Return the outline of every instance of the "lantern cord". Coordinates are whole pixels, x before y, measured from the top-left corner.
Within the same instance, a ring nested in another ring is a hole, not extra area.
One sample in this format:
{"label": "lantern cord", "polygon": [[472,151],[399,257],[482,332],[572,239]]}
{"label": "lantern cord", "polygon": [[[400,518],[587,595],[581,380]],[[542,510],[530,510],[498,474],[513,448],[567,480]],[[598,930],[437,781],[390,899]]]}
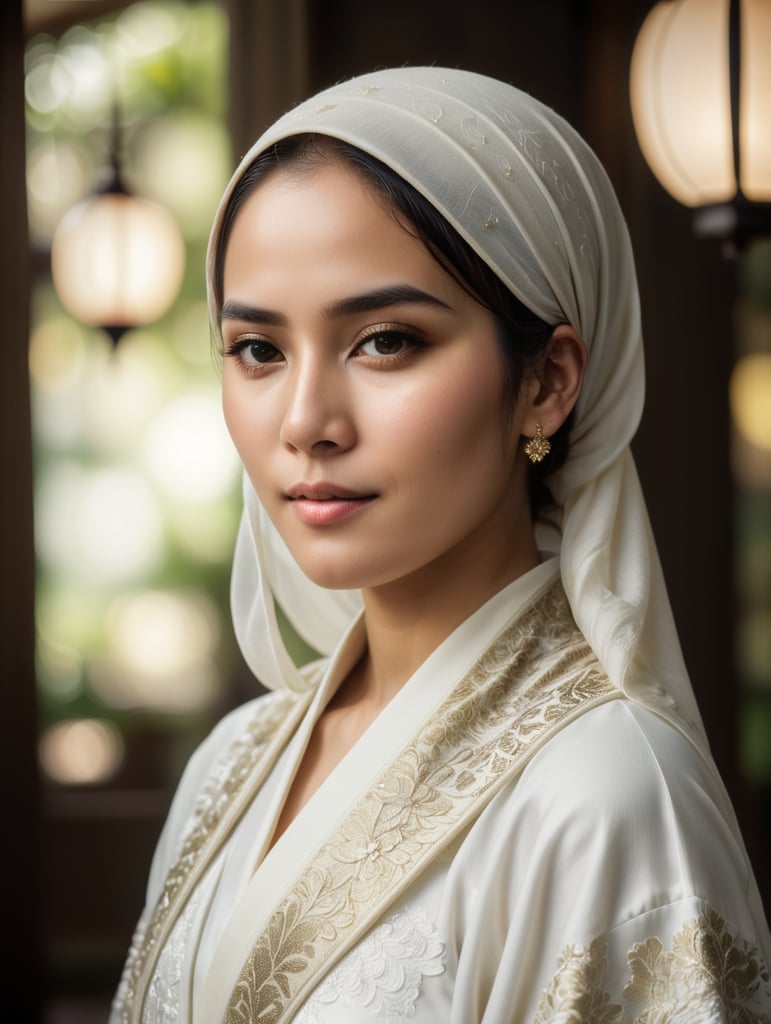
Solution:
{"label": "lantern cord", "polygon": [[732,145],[734,172],[736,183],[737,197],[742,196],[741,179],[740,114],[741,84],[741,0],[730,0],[729,7],[729,26],[728,41],[730,102]]}
{"label": "lantern cord", "polygon": [[123,179],[121,167],[121,110],[119,100],[114,97],[112,105],[109,158],[110,164],[110,175],[106,183],[100,192],[113,194],[128,195],[130,192]]}

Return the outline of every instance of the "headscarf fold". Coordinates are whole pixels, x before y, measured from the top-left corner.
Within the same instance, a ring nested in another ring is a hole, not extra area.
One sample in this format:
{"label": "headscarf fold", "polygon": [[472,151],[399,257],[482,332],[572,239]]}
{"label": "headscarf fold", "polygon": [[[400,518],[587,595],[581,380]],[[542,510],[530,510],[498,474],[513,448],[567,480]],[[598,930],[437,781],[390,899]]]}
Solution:
{"label": "headscarf fold", "polygon": [[[644,370],[638,291],[630,240],[615,194],[599,161],[576,131],[556,113],[522,91],[487,76],[455,69],[420,67],[377,71],[337,85],[298,105],[269,128],[244,157],[223,197],[210,238],[208,270],[212,324],[218,332],[212,286],[214,255],[224,210],[234,186],[256,157],[282,138],[302,133],[317,133],[350,143],[383,162],[424,195],[528,308],[550,324],[569,323],[583,338],[590,356],[564,466],[547,478],[561,521],[559,548],[562,579],[575,619],[611,679],[630,697],[669,720],[704,750],[707,744],[681,654],[658,557],[629,444],[637,428],[644,400]],[[266,516],[247,479],[244,511],[234,563],[232,602],[235,629],[248,664],[265,686],[301,689],[308,684],[290,660],[276,624],[274,602],[278,602],[297,632],[322,654],[331,653],[362,606],[359,593],[323,590],[304,576]]]}

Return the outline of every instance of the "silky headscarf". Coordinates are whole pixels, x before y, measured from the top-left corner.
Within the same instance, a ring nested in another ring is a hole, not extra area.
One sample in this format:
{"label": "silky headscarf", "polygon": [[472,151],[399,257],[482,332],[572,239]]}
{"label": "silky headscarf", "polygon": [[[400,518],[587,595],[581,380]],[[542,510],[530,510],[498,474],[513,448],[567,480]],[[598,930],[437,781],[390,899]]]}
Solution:
{"label": "silky headscarf", "polygon": [[[424,195],[528,308],[550,324],[568,323],[581,335],[590,354],[565,464],[547,479],[559,509],[560,535],[557,541],[563,585],[578,625],[612,681],[631,698],[671,721],[704,750],[706,742],[679,646],[660,565],[629,444],[638,426],[644,399],[644,371],[638,291],[630,240],[615,194],[599,161],[575,130],[553,111],[515,87],[476,73],[433,66],[382,70],[338,84],[295,107],[267,130],[244,157],[224,195],[213,226],[208,259],[210,310],[214,331],[219,331],[212,287],[216,243],[231,190],[255,158],[279,140],[300,133],[318,133],[350,143],[383,162]],[[267,687],[303,690],[308,684],[289,656],[276,621],[276,601],[298,633],[322,654],[330,654],[362,607],[360,594],[320,589],[304,576],[261,507],[249,482],[244,480],[244,514],[236,546],[231,597],[234,627],[248,665]],[[555,540],[537,523],[540,546],[555,550]]]}

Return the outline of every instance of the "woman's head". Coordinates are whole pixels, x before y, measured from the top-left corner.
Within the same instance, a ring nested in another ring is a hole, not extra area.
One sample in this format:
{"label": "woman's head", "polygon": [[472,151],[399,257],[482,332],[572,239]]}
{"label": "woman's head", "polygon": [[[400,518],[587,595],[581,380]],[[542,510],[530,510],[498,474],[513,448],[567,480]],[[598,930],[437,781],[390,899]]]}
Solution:
{"label": "woman's head", "polygon": [[[212,294],[218,327],[224,296],[224,270],[226,253],[234,224],[246,200],[271,176],[280,173],[297,179],[306,178],[326,164],[338,163],[352,171],[401,227],[422,243],[439,265],[453,277],[464,290],[493,315],[501,359],[501,370],[504,388],[503,420],[508,422],[522,382],[526,376],[537,377],[543,366],[548,344],[555,328],[524,305],[425,197],[387,165],[359,148],[340,140],[317,134],[300,134],[278,141],[246,168],[232,191],[221,218],[220,230],[214,242]],[[544,478],[565,461],[572,414],[551,436],[551,451],[547,459],[531,466],[531,510],[537,516],[551,501]]]}
{"label": "woman's head", "polygon": [[[521,435],[532,435],[540,418],[550,434],[566,415],[560,406],[569,393],[530,373],[517,382],[516,401],[507,394],[498,320],[454,273],[450,273],[388,202],[343,159],[329,158],[274,168],[245,196],[233,221],[222,261],[223,402],[226,420],[254,489],[297,562],[311,579],[328,588],[374,588],[392,584],[418,586],[422,594],[446,590],[449,580],[463,580],[464,595],[476,594],[475,575],[486,597],[537,561]],[[550,349],[568,346],[563,326]],[[547,356],[548,366],[555,373],[555,356]],[[572,401],[581,379],[575,374]]]}
{"label": "woman's head", "polygon": [[[564,468],[554,471],[558,458],[550,460],[549,487],[559,506],[571,490],[592,478],[598,467],[609,464],[627,445],[639,422],[643,393],[641,336],[634,267],[627,232],[612,189],[596,157],[570,125],[538,101],[511,86],[479,74],[453,69],[429,67],[381,70],[337,85],[300,104],[273,124],[247,153],[228,187],[215,220],[208,258],[210,313],[215,331],[217,320],[217,253],[232,195],[256,160],[264,172],[295,136],[324,136],[364,153],[359,173],[384,184],[373,158],[413,189],[481,262],[494,291],[502,285],[501,297],[514,296],[536,320],[529,325],[510,304],[521,352],[532,325],[537,339],[541,325],[569,324],[583,340],[591,356],[571,433],[570,456]],[[421,215],[410,197],[400,216],[424,232]],[[473,268],[468,276],[473,291],[490,291]],[[397,208],[402,199],[394,193],[391,204]],[[464,255],[458,267],[470,266]]]}

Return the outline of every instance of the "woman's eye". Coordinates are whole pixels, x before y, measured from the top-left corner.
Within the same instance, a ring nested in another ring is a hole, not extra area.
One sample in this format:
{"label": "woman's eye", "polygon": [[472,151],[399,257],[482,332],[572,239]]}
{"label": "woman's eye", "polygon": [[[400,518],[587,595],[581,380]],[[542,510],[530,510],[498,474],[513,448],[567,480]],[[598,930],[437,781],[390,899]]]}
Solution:
{"label": "woman's eye", "polygon": [[370,357],[393,357],[405,354],[410,350],[418,347],[418,339],[405,331],[387,330],[381,330],[371,333],[360,343],[357,350],[358,354]]}
{"label": "woman's eye", "polygon": [[235,357],[246,366],[254,366],[263,365],[275,362],[282,358],[281,352],[271,343],[264,340],[251,338],[239,338],[227,347],[227,355]]}

